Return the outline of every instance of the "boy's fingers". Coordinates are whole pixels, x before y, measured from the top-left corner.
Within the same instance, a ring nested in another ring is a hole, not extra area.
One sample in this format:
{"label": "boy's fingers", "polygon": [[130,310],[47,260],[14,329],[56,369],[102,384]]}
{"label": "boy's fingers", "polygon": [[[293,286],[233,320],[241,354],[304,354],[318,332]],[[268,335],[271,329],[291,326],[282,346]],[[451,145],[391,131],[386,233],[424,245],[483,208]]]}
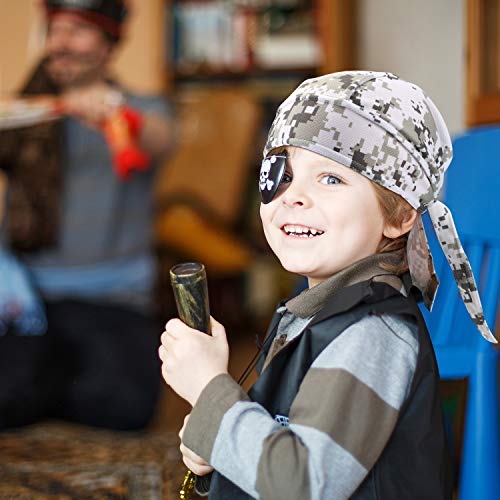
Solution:
{"label": "boy's fingers", "polygon": [[184,421],[182,427],[179,432],[178,435],[182,442],[183,433],[184,435],[184,430],[189,419],[190,414],[189,414],[185,416]]}
{"label": "boy's fingers", "polygon": [[220,337],[225,338],[226,334],[224,326],[212,317],[211,318],[211,332],[213,337],[218,338]]}
{"label": "boy's fingers", "polygon": [[193,462],[186,457],[183,457],[183,461],[186,466],[194,473],[199,476],[202,476],[207,474],[213,471],[212,467],[208,465],[200,465],[194,462]]}
{"label": "boy's fingers", "polygon": [[180,319],[176,318],[172,318],[166,323],[165,328],[165,332],[175,337],[175,336],[178,332],[183,330],[184,328],[188,328]]}
{"label": "boy's fingers", "polygon": [[164,362],[166,361],[167,353],[166,348],[162,345],[161,345],[158,350],[159,358]]}
{"label": "boy's fingers", "polygon": [[183,456],[184,457],[188,459],[194,464],[201,466],[208,466],[209,464],[201,457],[188,448],[183,444],[181,442],[180,449],[180,450]]}
{"label": "boy's fingers", "polygon": [[197,330],[191,328],[178,318],[173,318],[168,321],[165,326],[165,332],[173,338],[178,338],[184,334],[189,333],[196,332]]}
{"label": "boy's fingers", "polygon": [[217,327],[222,327],[222,324],[215,319],[214,317],[210,316],[210,320],[212,328]]}
{"label": "boy's fingers", "polygon": [[184,432],[184,430],[189,419],[190,415],[191,414],[187,414],[184,419],[182,427],[179,433],[179,436],[182,440],[182,436]]}

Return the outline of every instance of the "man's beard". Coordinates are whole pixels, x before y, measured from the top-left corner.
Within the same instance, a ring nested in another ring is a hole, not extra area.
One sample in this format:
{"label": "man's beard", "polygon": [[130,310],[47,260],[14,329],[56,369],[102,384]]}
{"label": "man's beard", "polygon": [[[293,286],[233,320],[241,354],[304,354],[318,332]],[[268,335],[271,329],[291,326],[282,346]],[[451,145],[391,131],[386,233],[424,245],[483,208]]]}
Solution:
{"label": "man's beard", "polygon": [[[105,66],[94,54],[78,54],[68,51],[61,51],[48,55],[46,62],[46,66],[52,80],[62,88],[81,86],[94,81],[103,77]],[[58,59],[65,58],[67,62],[64,64],[58,64]]]}

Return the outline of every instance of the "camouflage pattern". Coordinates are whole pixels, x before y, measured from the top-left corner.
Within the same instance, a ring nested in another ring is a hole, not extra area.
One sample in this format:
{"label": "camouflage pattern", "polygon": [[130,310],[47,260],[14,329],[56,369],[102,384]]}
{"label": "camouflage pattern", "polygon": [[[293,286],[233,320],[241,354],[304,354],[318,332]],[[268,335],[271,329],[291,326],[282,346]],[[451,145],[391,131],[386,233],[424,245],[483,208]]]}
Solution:
{"label": "camouflage pattern", "polygon": [[434,268],[432,257],[427,240],[423,223],[421,216],[417,216],[414,226],[410,232],[407,244],[407,255],[409,268],[413,284],[421,291],[425,305],[431,311],[434,299],[439,285],[439,281]]}
{"label": "camouflage pattern", "polygon": [[[296,146],[312,151],[352,169],[402,197],[421,214],[428,209],[439,240],[454,272],[461,295],[474,322],[487,340],[496,342],[485,321],[477,289],[468,260],[463,250],[448,209],[437,200],[444,181],[444,174],[452,159],[452,144],[445,122],[432,100],[416,85],[405,81],[389,72],[350,71],[326,75],[304,81],[280,106],[270,130],[264,152],[264,159],[275,147]],[[432,307],[438,283],[420,215],[408,239],[408,260],[413,282],[421,291],[428,309]]]}
{"label": "camouflage pattern", "polygon": [[465,306],[472,320],[486,340],[497,343],[486,322],[483,311],[478,290],[470,264],[461,243],[449,208],[439,201],[436,201],[429,206],[429,214],[441,246],[451,268],[461,296]]}

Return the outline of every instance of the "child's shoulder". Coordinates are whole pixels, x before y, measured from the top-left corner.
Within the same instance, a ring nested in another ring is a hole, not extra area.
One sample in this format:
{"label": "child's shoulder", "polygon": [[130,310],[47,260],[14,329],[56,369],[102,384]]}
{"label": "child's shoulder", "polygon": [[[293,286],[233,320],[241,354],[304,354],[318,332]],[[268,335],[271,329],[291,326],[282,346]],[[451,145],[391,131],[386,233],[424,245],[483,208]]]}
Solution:
{"label": "child's shoulder", "polygon": [[341,334],[330,342],[314,361],[311,366],[312,370],[330,374],[330,379],[335,374],[341,374],[354,384],[360,383],[374,391],[395,408],[399,407],[408,393],[411,382],[417,370],[419,358],[418,328],[416,324],[401,315],[388,314],[366,315],[346,328]]}
{"label": "child's shoulder", "polygon": [[[329,358],[328,351],[335,357],[353,356],[359,358],[374,359],[378,357],[388,359],[392,356],[401,356],[415,364],[420,348],[418,325],[414,318],[407,315],[390,313],[381,313],[379,314],[366,314],[346,328],[340,335],[336,336],[325,350],[324,355]],[[326,323],[323,327],[329,327]]]}
{"label": "child's shoulder", "polygon": [[361,326],[369,331],[382,332],[391,339],[393,343],[398,343],[402,342],[408,345],[408,347],[418,353],[419,343],[419,339],[418,324],[415,318],[406,314],[386,313],[368,315],[361,319],[359,323],[363,322]]}

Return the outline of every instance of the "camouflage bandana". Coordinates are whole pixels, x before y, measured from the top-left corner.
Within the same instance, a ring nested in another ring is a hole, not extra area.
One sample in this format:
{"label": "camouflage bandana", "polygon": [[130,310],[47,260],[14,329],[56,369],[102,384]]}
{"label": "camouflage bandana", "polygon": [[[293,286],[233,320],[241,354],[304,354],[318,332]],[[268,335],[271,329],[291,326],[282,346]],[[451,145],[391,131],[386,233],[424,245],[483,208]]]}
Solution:
{"label": "camouflage bandana", "polygon": [[352,169],[404,198],[419,214],[408,239],[407,249],[409,268],[413,283],[421,292],[428,310],[432,307],[439,282],[437,278],[420,214],[428,211],[441,246],[452,269],[463,301],[472,319],[485,339],[497,343],[485,320],[478,291],[469,262],[460,242],[450,211],[438,198],[446,171],[452,159],[452,144],[445,122],[431,99],[417,86],[386,72],[350,71],[326,75],[304,81],[280,106],[272,125],[264,151],[264,159],[275,147],[296,146],[312,151]]}

